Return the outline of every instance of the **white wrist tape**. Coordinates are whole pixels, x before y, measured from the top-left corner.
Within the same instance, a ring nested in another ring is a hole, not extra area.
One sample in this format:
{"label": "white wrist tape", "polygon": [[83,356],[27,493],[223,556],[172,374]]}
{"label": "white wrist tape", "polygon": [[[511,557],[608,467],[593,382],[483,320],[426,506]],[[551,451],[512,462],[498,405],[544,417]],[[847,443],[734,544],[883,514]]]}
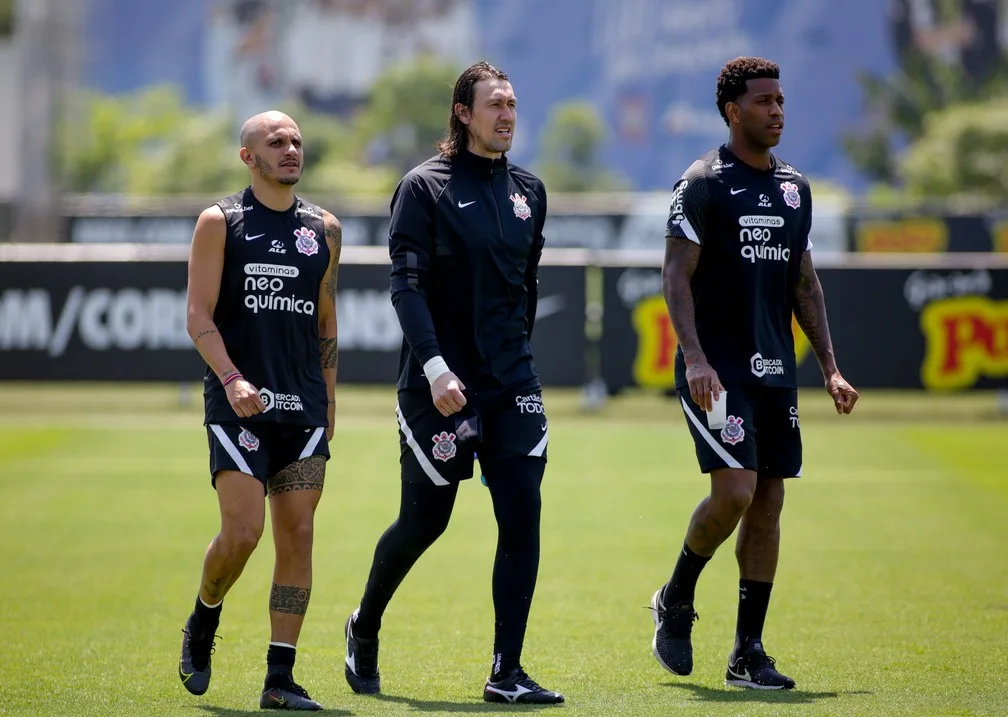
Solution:
{"label": "white wrist tape", "polygon": [[435,356],[427,361],[423,366],[423,370],[429,383],[432,384],[441,376],[450,371],[442,356]]}

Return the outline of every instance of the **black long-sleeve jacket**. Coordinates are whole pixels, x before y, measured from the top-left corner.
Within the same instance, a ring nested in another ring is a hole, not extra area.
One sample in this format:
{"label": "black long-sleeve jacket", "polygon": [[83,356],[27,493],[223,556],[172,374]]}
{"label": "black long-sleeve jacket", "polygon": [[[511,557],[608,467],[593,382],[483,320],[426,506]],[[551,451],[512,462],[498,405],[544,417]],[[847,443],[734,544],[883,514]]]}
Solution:
{"label": "black long-sleeve jacket", "polygon": [[465,151],[451,159],[439,154],[413,169],[400,182],[392,198],[389,247],[392,264],[391,295],[404,335],[400,359],[398,388],[430,389],[421,366],[439,354],[468,389],[476,390],[539,385],[529,344],[536,309],[539,262],[544,243],[542,232],[547,210],[546,189],[536,176],[502,158],[487,159]]}

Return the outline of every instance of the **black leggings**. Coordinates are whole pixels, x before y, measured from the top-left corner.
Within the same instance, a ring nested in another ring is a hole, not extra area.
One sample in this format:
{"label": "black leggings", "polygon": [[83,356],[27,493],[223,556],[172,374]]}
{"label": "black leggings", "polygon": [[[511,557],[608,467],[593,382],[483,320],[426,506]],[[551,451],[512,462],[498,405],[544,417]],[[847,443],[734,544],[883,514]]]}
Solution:
{"label": "black leggings", "polygon": [[[486,466],[484,473],[491,495],[498,528],[498,541],[493,574],[493,598],[495,613],[494,672],[504,673],[519,666],[520,656],[538,572],[540,545],[541,484],[546,461],[533,457],[519,457]],[[380,628],[382,616],[395,591],[420,556],[447,529],[459,485],[437,486],[431,483],[413,483],[403,481],[399,516],[379,539],[367,584],[354,627],[355,635],[364,638],[376,637]]]}

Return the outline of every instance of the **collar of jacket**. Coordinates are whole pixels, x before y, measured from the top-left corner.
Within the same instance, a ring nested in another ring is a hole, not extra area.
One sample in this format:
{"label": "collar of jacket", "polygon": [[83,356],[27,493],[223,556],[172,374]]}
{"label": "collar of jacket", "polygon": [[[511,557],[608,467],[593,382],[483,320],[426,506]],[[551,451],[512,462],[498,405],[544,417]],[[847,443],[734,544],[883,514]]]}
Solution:
{"label": "collar of jacket", "polygon": [[506,171],[508,162],[506,154],[504,154],[499,158],[495,159],[479,156],[467,150],[463,150],[454,158],[454,162],[461,166],[473,171],[482,176],[487,176]]}

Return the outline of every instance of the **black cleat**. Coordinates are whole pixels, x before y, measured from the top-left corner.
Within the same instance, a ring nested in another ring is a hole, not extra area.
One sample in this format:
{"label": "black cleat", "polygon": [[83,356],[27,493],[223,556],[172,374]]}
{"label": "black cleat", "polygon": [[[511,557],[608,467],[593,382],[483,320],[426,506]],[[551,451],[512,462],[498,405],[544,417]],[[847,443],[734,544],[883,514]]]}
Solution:
{"label": "black cleat", "polygon": [[775,659],[766,655],[761,642],[757,641],[751,643],[741,652],[730,656],[725,680],[726,686],[767,690],[791,689],[795,687],[795,681],[777,671],[775,667]]}
{"label": "black cleat", "polygon": [[353,625],[358,613],[359,607],[347,620],[345,627],[347,646],[345,661],[345,676],[348,683],[354,692],[360,694],[378,694],[380,690],[380,676],[378,666],[378,638],[370,639],[363,639],[355,637],[353,633]]}
{"label": "black cleat", "polygon": [[484,701],[489,702],[515,704],[556,704],[565,702],[562,694],[542,688],[520,668],[516,668],[497,681],[493,681],[488,678],[483,694]]}
{"label": "black cleat", "polygon": [[267,678],[260,702],[260,708],[265,709],[271,709],[305,711],[318,711],[324,709],[321,704],[310,698],[306,690],[296,683],[290,673]]}
{"label": "black cleat", "polygon": [[691,639],[693,622],[699,618],[691,603],[679,602],[667,609],[663,603],[663,587],[654,592],[650,607],[655,626],[655,632],[652,644],[653,654],[661,666],[672,673],[683,676],[689,675],[693,668],[693,657]]}
{"label": "black cleat", "polygon": [[215,645],[213,632],[198,634],[194,633],[191,628],[194,616],[190,615],[183,630],[183,638],[178,673],[185,688],[194,695],[202,695],[207,691],[211,676],[211,658]]}

